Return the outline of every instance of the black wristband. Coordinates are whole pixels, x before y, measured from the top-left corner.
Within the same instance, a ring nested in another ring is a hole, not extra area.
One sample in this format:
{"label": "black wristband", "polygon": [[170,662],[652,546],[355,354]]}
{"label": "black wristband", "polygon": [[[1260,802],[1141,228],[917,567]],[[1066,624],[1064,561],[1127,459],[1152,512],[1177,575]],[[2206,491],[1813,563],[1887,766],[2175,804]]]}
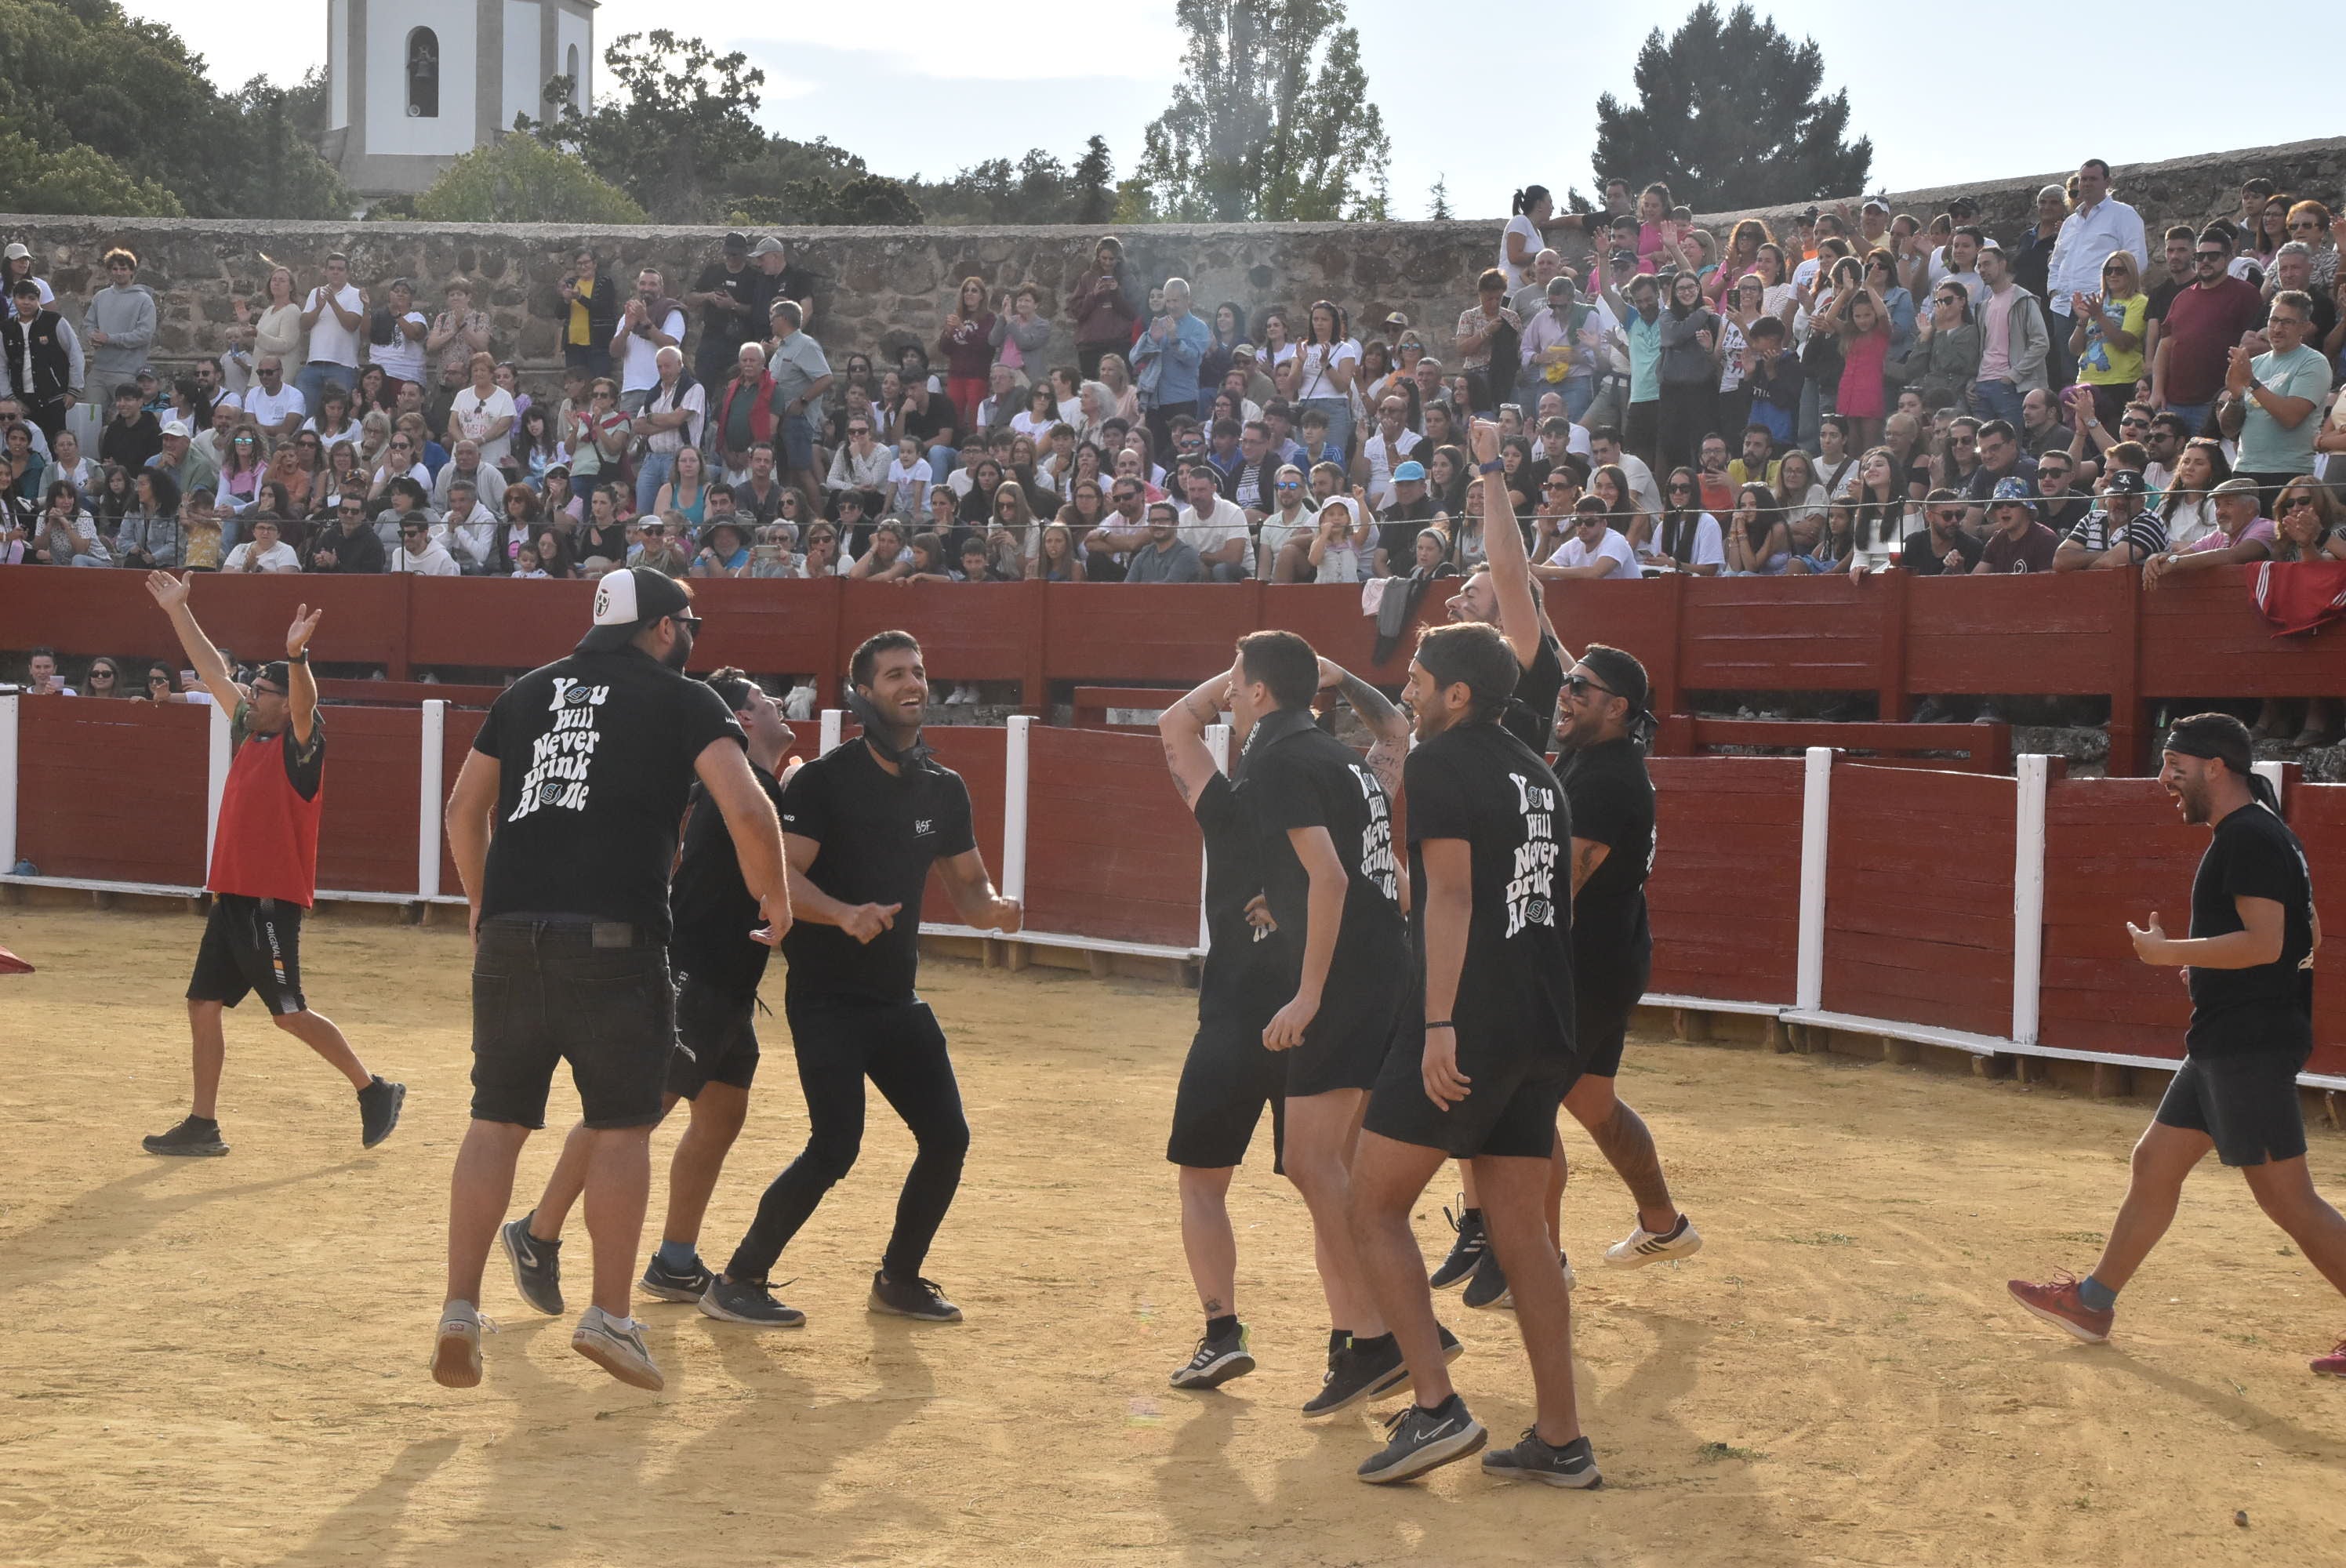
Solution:
{"label": "black wristband", "polygon": [[288,663],[293,665],[300,665],[306,666],[308,662],[306,647],[300,653],[289,658]]}
{"label": "black wristband", "polygon": [[1478,473],[1484,474],[1490,474],[1502,472],[1504,468],[1504,461],[1494,461],[1478,465]]}
{"label": "black wristband", "polygon": [[1452,1020],[1429,1021],[1423,1026],[1426,1030],[1440,1029],[1454,1029],[1454,1024]]}

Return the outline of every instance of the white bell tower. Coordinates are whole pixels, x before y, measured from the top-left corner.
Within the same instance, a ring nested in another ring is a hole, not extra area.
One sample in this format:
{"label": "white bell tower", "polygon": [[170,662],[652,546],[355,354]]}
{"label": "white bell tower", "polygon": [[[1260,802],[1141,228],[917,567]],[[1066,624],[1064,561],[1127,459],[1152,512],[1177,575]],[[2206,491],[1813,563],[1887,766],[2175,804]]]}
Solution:
{"label": "white bell tower", "polygon": [[328,0],[329,154],[355,191],[371,195],[422,191],[455,158],[509,129],[518,113],[544,118],[549,107],[541,97],[547,80],[561,75],[573,78],[575,101],[583,108],[592,96],[595,0]]}

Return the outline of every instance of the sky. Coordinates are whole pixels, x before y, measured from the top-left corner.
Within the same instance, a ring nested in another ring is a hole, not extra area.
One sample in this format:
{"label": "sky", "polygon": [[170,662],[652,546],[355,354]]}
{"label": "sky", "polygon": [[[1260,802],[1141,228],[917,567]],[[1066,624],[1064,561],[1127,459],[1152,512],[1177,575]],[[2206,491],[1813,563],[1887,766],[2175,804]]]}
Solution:
{"label": "sky", "polygon": [[[605,0],[596,16],[598,47],[627,33],[665,25],[745,53],[767,76],[759,118],[770,131],[804,140],[825,136],[884,174],[944,178],[964,165],[1041,147],[1071,165],[1095,131],[1107,138],[1122,177],[1180,71],[1181,45],[1169,0],[1019,8],[1006,23],[961,0],[883,0],[881,5],[755,7],[679,6],[671,0]],[[1874,139],[1873,188],[1893,190],[2042,173],[2096,155],[2117,165],[2151,160],[2335,134],[2335,111],[2320,93],[2207,96],[2236,113],[2172,114],[2151,91],[2112,97],[2079,79],[2108,86],[2110,61],[2061,70],[2089,8],[2033,0],[1970,0],[1957,12],[1886,9],[1874,0],[1785,0],[1767,9],[1788,36],[1814,37],[1823,51],[1827,89],[1849,89],[1852,132]],[[1512,190],[1526,182],[1588,189],[1597,97],[1631,95],[1636,51],[1657,21],[1674,28],[1684,9],[1541,4],[1512,36],[1487,27],[1488,7],[1457,14],[1419,0],[1348,0],[1370,88],[1391,138],[1390,191],[1395,218],[1426,217],[1429,187],[1443,177],[1454,217],[1504,217]],[[309,24],[257,27],[239,6],[125,0],[126,11],[176,26],[225,87],[260,73],[290,81],[325,59],[325,0],[291,0],[285,11]],[[2269,75],[2271,44],[2266,29],[2208,27],[2204,6],[2176,0],[2134,0],[2127,29],[2144,46],[2129,56],[2149,79],[2168,72],[2173,38],[2202,78],[2252,85]],[[1957,15],[1985,53],[1964,52],[1953,73],[1918,48]],[[1482,61],[1468,65],[1469,46],[1487,36]],[[1496,156],[1486,149],[1503,137],[1518,150]],[[2113,101],[2137,105],[2140,112],[2111,114]]]}

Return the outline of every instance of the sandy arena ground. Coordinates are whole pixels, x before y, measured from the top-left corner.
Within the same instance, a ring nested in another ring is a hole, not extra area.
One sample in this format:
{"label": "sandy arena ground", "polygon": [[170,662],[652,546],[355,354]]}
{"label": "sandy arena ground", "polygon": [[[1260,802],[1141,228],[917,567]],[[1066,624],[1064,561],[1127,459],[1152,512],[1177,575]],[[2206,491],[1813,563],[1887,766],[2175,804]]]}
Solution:
{"label": "sandy arena ground", "polygon": [[[1634,1048],[1624,1074],[1709,1246],[1690,1263],[1617,1275],[1597,1259],[1629,1216],[1619,1185],[1591,1152],[1567,1202],[1584,1412],[1608,1480],[1592,1495],[1495,1484],[1468,1461],[1402,1489],[1365,1489],[1350,1473],[1378,1434],[1367,1414],[1309,1429],[1295,1410],[1317,1387],[1324,1329],[1301,1203],[1258,1161],[1240,1176],[1241,1300],[1262,1369],[1216,1396],[1167,1389],[1197,1329],[1162,1140],[1192,1002],[1174,989],[934,962],[926,990],[953,1036],[975,1135],[966,1184],[930,1265],[969,1314],[965,1326],[926,1329],[867,1316],[862,1299],[911,1145],[884,1112],[872,1120],[862,1160],[778,1269],[811,1326],[763,1336],[646,1301],[666,1394],[631,1391],[568,1351],[567,1327],[530,1314],[493,1260],[484,1386],[443,1391],[423,1369],[441,1287],[445,1183],[466,1108],[466,951],[456,933],[323,919],[304,946],[309,991],[377,1069],[413,1086],[399,1135],[362,1154],[346,1088],[249,1008],[230,1020],[225,1160],[157,1160],[136,1144],[185,1108],[183,982],[200,928],[186,916],[5,909],[0,938],[42,968],[0,985],[0,1561],[52,1564],[1237,1563],[2306,1563],[2346,1562],[2346,1385],[2310,1378],[2303,1363],[2346,1329],[2346,1308],[2212,1162],[2122,1309],[2120,1344],[2086,1349],[2025,1319],[2003,1294],[2006,1276],[2090,1263],[2146,1107],[1878,1064],[1662,1044]],[[704,1248],[720,1259],[804,1126],[778,1019],[749,1129],[719,1188]],[[1527,1423],[1528,1380],[1509,1315],[1469,1313],[1449,1297],[1446,1318],[1470,1342],[1459,1385],[1499,1440]],[[2346,1196],[2346,1139],[2319,1133],[2314,1157],[2326,1191]],[[1438,1255],[1446,1184],[1423,1205],[1420,1237]],[[524,1156],[525,1205],[555,1153],[544,1136]],[[670,1135],[655,1139],[657,1223]]]}

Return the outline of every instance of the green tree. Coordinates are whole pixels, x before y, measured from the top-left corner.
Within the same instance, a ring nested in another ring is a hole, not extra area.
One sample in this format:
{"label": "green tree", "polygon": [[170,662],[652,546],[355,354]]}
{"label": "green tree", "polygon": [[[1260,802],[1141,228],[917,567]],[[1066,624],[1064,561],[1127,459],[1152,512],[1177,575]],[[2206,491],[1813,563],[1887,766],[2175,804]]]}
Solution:
{"label": "green tree", "polygon": [[178,217],[186,215],[178,199],[160,185],[130,173],[105,155],[83,146],[53,152],[14,132],[0,131],[0,211],[119,216]]}
{"label": "green tree", "polygon": [[1111,219],[1117,204],[1113,161],[1106,139],[1096,133],[1088,138],[1085,154],[1076,165],[1071,177],[1075,208],[1071,220],[1086,225],[1101,225]]}
{"label": "green tree", "polygon": [[548,147],[534,136],[514,131],[458,158],[413,201],[413,217],[431,222],[554,222],[581,224],[630,224],[646,222],[646,212],[628,194],[597,176],[576,156]]}
{"label": "green tree", "polygon": [[1177,0],[1177,19],[1188,37],[1183,73],[1167,108],[1147,129],[1137,176],[1151,215],[1168,219],[1238,221],[1385,218],[1390,143],[1360,63],[1357,30],[1346,25],[1342,0]]}
{"label": "green tree", "polygon": [[1435,221],[1448,221],[1454,218],[1446,188],[1446,172],[1439,174],[1430,188],[1428,219]]}
{"label": "green tree", "polygon": [[517,117],[515,128],[533,131],[556,146],[575,150],[595,173],[623,189],[657,220],[705,222],[722,212],[729,171],[766,151],[767,136],[752,118],[765,76],[739,51],[719,56],[699,37],[686,39],[666,29],[621,36],[605,51],[606,84],[592,109],[582,113],[572,100],[568,77],[556,77],[546,87],[545,98],[559,107],[549,121]]}
{"label": "green tree", "polygon": [[1765,206],[1852,193],[1864,188],[1871,168],[1871,138],[1845,142],[1850,109],[1846,89],[1822,97],[1823,57],[1812,39],[1795,43],[1742,3],[1722,19],[1716,5],[1704,0],[1667,42],[1658,27],[1647,36],[1634,67],[1638,103],[1628,107],[1607,93],[1597,101],[1597,138],[1592,165],[1598,189],[1611,174],[1667,181],[1678,200],[1716,209]]}

